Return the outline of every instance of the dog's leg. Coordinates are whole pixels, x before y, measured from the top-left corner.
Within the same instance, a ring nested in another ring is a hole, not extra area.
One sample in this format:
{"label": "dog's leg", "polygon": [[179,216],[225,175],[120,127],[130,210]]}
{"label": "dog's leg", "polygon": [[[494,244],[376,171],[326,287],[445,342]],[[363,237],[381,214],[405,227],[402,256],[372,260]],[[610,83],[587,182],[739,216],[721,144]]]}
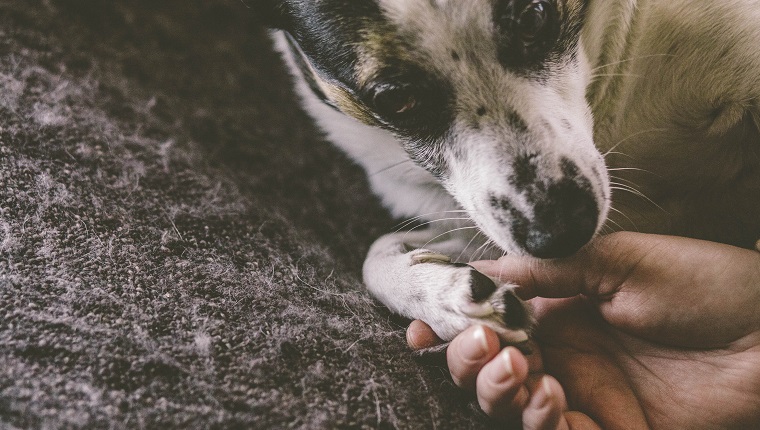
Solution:
{"label": "dog's leg", "polygon": [[436,230],[389,233],[377,240],[370,249],[363,270],[365,283],[373,295],[393,311],[408,318],[420,319],[429,324],[439,337],[448,341],[473,324],[480,324],[490,327],[507,343],[517,344],[527,340],[530,322],[530,313],[526,305],[513,294],[513,285],[498,285],[468,265],[454,262],[445,254],[456,255],[468,246],[467,241],[460,237],[434,241],[440,232]]}

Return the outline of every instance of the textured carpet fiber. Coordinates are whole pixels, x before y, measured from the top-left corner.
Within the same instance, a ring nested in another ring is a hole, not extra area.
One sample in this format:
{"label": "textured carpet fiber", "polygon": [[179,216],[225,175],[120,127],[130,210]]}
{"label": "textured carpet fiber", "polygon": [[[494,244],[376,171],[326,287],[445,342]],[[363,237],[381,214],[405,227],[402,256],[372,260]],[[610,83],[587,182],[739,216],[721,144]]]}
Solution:
{"label": "textured carpet fiber", "polygon": [[263,29],[255,24],[254,12],[239,0],[187,2],[171,1],[1,0],[0,5],[0,428],[486,428],[492,424],[478,411],[470,397],[456,389],[439,366],[414,360],[405,346],[403,324],[368,297],[361,284],[360,265],[371,240],[396,225],[369,192],[363,173],[326,142],[299,108]]}

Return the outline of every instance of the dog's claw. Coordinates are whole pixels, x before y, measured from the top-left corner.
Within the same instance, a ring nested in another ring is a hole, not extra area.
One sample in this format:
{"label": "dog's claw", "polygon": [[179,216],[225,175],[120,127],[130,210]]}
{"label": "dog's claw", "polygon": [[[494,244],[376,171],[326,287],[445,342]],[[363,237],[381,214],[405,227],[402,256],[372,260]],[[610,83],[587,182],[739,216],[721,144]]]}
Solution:
{"label": "dog's claw", "polygon": [[412,265],[427,263],[433,263],[446,264],[451,263],[451,258],[445,255],[429,252],[424,252],[412,256]]}
{"label": "dog's claw", "polygon": [[503,338],[510,344],[515,346],[519,346],[527,343],[530,339],[528,333],[523,330],[511,333]]}
{"label": "dog's claw", "polygon": [[460,310],[466,315],[473,318],[484,318],[489,316],[495,313],[495,310],[489,301],[484,303],[468,303],[461,308]]}

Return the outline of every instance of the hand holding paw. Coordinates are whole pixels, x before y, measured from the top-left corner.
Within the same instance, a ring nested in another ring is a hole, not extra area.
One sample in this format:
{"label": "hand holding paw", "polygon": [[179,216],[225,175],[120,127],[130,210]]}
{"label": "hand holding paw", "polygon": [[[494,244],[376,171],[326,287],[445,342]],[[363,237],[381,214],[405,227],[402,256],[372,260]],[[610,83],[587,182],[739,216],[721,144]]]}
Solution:
{"label": "hand holding paw", "polygon": [[[521,286],[517,294],[532,301],[538,322],[533,355],[526,356],[512,346],[501,350],[497,336],[487,328],[475,325],[455,338],[447,350],[447,361],[455,384],[475,392],[482,410],[498,420],[522,422],[525,429],[706,428],[754,428],[760,425],[760,304],[760,255],[755,251],[690,239],[619,232],[596,240],[573,257],[560,260],[542,260],[509,256],[498,261],[473,264],[480,272]],[[406,334],[412,348],[430,347],[439,341],[424,323],[415,320]]]}

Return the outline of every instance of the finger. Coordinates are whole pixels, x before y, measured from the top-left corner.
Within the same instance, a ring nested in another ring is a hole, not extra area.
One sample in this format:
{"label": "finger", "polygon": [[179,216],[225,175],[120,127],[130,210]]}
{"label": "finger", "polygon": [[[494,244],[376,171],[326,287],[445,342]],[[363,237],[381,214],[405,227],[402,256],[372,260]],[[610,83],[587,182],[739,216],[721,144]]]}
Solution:
{"label": "finger", "polygon": [[480,407],[485,413],[494,418],[502,420],[510,420],[519,419],[523,410],[529,401],[530,395],[525,383],[528,377],[528,363],[524,356],[515,347],[507,347],[483,367],[477,378],[477,396]]}
{"label": "finger", "polygon": [[447,349],[447,361],[452,378],[456,385],[467,390],[473,390],[479,373],[483,367],[487,363],[498,353],[500,345],[498,337],[493,331],[482,326],[473,326],[456,337]]}
{"label": "finger", "polygon": [[469,263],[483,273],[504,283],[513,283],[518,286],[517,291],[521,298],[530,299],[538,296],[550,298],[567,298],[582,294],[593,296],[614,294],[620,286],[631,269],[651,248],[646,242],[652,239],[651,235],[622,232],[598,238],[570,257],[561,259],[538,259],[530,257],[506,256],[496,261],[483,261]]}
{"label": "finger", "polygon": [[[599,308],[606,320],[620,330],[658,342],[687,347],[711,347],[737,341],[760,328],[760,307],[752,305],[760,301],[760,255],[754,251],[722,244],[680,237],[621,232],[596,239],[573,256],[565,259],[547,260],[509,256],[496,261],[471,263],[480,271],[503,282],[517,283],[517,293],[524,299],[539,297],[560,298],[583,294],[599,300]],[[725,285],[731,285],[731,294],[726,294]]]}
{"label": "finger", "polygon": [[564,418],[563,413],[567,408],[565,396],[561,386],[555,379],[547,375],[545,375],[533,381],[529,385],[529,389],[531,396],[529,401],[523,413],[523,426],[525,430],[553,430],[570,428]]}
{"label": "finger", "polygon": [[[624,418],[627,428],[646,428],[647,419],[638,397],[632,386],[629,377],[617,363],[610,361],[608,356],[591,352],[568,356],[569,349],[564,345],[559,347],[546,345],[544,353],[546,370],[562,382],[565,394],[576,410],[593,411],[595,420],[604,428],[612,428]],[[599,339],[602,329],[598,327],[582,325],[577,329],[588,333],[589,337]],[[551,323],[554,328],[568,323],[568,319],[559,319]],[[572,415],[569,424],[584,424],[582,418]]]}
{"label": "finger", "polygon": [[406,333],[407,342],[410,348],[416,350],[427,348],[442,344],[443,342],[433,331],[428,324],[420,320],[414,320],[409,326]]}

